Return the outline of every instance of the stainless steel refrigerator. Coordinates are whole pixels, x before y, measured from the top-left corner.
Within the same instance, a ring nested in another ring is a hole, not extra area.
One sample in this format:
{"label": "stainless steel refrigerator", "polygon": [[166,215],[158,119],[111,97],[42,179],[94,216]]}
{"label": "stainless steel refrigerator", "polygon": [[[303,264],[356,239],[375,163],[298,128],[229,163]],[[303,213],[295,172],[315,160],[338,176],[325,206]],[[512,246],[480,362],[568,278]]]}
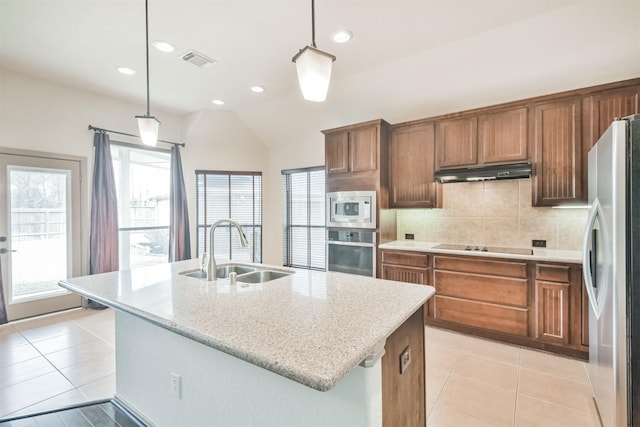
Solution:
{"label": "stainless steel refrigerator", "polygon": [[583,273],[589,300],[589,376],[596,404],[604,427],[640,427],[640,115],[634,115],[612,123],[588,154],[588,198],[590,207],[584,241],[583,258]]}

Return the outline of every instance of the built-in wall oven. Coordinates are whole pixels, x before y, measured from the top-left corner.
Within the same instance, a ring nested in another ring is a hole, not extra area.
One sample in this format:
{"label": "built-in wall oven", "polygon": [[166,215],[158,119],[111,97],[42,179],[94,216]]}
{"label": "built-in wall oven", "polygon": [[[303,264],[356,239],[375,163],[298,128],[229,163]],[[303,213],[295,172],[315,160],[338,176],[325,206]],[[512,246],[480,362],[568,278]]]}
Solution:
{"label": "built-in wall oven", "polygon": [[326,199],[327,241],[327,271],[333,271],[360,275],[372,277],[376,277],[376,191],[344,191],[340,192],[327,193]]}
{"label": "built-in wall oven", "polygon": [[360,230],[327,228],[327,270],[332,271],[375,277],[376,273],[376,234],[375,230]]}

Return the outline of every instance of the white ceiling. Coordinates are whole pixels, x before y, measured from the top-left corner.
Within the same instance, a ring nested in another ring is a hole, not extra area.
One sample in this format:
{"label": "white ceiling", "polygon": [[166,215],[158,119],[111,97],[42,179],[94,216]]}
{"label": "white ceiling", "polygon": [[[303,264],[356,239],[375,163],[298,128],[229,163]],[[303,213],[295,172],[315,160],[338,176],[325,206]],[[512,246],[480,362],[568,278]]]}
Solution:
{"label": "white ceiling", "polygon": [[[316,0],[316,42],[319,48],[337,56],[327,103],[311,104],[300,97],[292,56],[311,41],[310,0],[149,0],[149,40],[165,40],[177,47],[173,54],[150,49],[151,113],[155,108],[180,115],[196,111],[221,109],[235,111],[255,134],[268,145],[320,137],[318,130],[380,117],[395,122],[624,78],[640,77],[640,0],[545,1],[541,0],[377,0]],[[144,0],[0,0],[0,63],[3,68],[145,105]],[[190,48],[217,60],[214,65],[204,70],[179,59]],[[341,46],[332,42],[328,35],[343,27],[355,33],[352,41]],[[122,65],[138,70],[135,76],[124,76],[115,70]],[[252,84],[264,85],[267,91],[259,95],[248,91]],[[226,100],[223,107],[211,105],[213,97]]]}

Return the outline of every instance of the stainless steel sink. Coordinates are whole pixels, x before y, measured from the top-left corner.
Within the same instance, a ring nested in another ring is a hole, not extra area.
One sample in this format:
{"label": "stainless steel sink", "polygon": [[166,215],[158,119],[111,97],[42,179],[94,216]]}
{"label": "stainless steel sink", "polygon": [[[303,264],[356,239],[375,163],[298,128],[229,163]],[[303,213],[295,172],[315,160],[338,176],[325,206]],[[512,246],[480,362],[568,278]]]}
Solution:
{"label": "stainless steel sink", "polygon": [[[217,267],[216,272],[216,278],[228,278],[230,273],[235,272],[238,276],[246,273],[255,272],[258,268],[248,266],[231,264],[232,265],[228,265]],[[205,273],[205,279],[206,277],[206,271]]]}
{"label": "stainless steel sink", "polygon": [[[227,279],[231,273],[236,273],[236,279],[238,282],[249,283],[261,283],[287,276],[293,272],[270,270],[268,269],[251,266],[235,264],[228,264],[216,268],[216,279]],[[192,269],[178,273],[181,275],[198,279],[207,280],[207,275],[206,270],[198,269]]]}
{"label": "stainless steel sink", "polygon": [[[228,278],[230,273],[235,272],[238,276],[242,274],[253,272],[257,270],[257,268],[250,266],[234,264],[228,264],[216,268],[216,278],[221,279]],[[183,271],[178,274],[194,278],[201,279],[207,279],[207,274],[206,270],[198,269],[192,269],[190,270]]]}
{"label": "stainless steel sink", "polygon": [[182,275],[189,277],[200,279],[205,279],[206,281],[206,275],[207,277],[206,271],[205,271],[201,269],[191,269],[193,270],[188,270],[180,272],[179,274]]}
{"label": "stainless steel sink", "polygon": [[289,272],[269,270],[258,270],[256,271],[240,275],[237,276],[237,281],[247,283],[261,283],[273,280],[293,274]]}

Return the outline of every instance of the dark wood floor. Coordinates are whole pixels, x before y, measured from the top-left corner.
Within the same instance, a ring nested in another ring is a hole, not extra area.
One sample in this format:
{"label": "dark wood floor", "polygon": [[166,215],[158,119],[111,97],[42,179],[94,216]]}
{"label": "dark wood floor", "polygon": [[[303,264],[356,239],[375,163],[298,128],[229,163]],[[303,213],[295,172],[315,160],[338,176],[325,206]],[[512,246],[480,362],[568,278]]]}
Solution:
{"label": "dark wood floor", "polygon": [[130,414],[113,401],[109,400],[105,401],[96,402],[28,416],[12,418],[4,420],[0,420],[0,427],[34,427],[38,426],[55,427],[144,427],[144,424]]}

